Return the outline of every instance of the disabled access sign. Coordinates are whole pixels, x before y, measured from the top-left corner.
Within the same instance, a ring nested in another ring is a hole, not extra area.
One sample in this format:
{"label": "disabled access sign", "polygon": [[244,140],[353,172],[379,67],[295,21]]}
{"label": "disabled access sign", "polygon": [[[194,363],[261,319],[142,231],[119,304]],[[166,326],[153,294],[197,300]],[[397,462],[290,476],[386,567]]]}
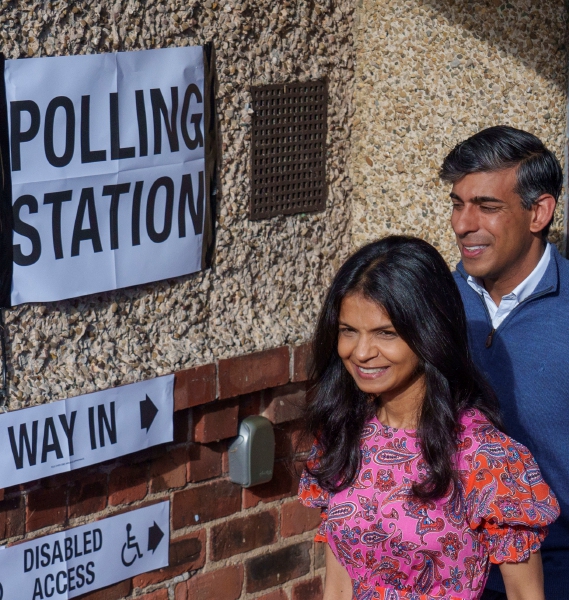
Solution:
{"label": "disabled access sign", "polygon": [[0,550],[0,600],[67,600],[89,592],[103,588],[142,573],[168,566],[169,532],[169,502],[166,501],[61,532],[36,539]]}

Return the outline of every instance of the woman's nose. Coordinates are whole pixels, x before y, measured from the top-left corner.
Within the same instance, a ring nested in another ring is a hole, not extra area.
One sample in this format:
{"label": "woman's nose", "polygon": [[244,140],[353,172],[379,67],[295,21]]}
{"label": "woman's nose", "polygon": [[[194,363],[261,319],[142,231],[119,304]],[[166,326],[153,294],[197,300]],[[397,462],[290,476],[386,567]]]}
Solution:
{"label": "woman's nose", "polygon": [[379,353],[379,349],[368,336],[360,336],[358,343],[355,349],[354,354],[358,361],[364,362],[377,357]]}

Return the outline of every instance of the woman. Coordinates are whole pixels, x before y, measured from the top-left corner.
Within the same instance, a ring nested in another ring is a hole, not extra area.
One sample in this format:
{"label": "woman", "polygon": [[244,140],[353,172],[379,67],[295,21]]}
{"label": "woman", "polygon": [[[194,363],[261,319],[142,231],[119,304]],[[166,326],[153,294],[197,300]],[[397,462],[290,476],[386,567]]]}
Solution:
{"label": "woman", "polygon": [[481,595],[491,562],[500,564],[509,600],[540,600],[544,599],[540,546],[547,532],[546,526],[557,518],[560,508],[528,450],[501,432],[495,397],[473,365],[467,347],[465,316],[459,294],[445,261],[431,245],[418,239],[393,236],[365,246],[345,262],[335,278],[324,302],[313,342],[315,384],[307,411],[307,430],[316,440],[301,480],[299,497],[306,506],[322,508],[323,521],[316,540],[327,542],[325,600],[384,600],[477,599]]}

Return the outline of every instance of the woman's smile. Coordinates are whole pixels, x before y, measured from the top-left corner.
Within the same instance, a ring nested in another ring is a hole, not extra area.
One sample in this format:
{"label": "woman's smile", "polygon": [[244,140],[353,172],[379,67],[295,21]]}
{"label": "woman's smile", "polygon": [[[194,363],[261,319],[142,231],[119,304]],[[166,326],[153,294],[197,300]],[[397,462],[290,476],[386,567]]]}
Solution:
{"label": "woman's smile", "polygon": [[366,379],[375,379],[383,376],[388,372],[389,367],[365,367],[354,364],[355,369],[357,373],[361,378]]}

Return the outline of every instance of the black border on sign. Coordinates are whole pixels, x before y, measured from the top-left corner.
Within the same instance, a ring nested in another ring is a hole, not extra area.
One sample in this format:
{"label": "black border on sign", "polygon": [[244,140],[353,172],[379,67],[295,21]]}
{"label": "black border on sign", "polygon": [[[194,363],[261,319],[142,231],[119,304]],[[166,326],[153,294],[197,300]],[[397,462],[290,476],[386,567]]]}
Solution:
{"label": "black border on sign", "polygon": [[8,127],[8,114],[4,74],[6,57],[0,52],[0,308],[11,308],[11,290],[13,270],[13,223],[12,200],[11,172]]}
{"label": "black border on sign", "polygon": [[215,245],[215,230],[218,162],[219,151],[218,144],[215,94],[216,86],[215,55],[215,49],[212,42],[208,42],[203,45],[204,75],[204,116],[205,150],[205,183],[206,187],[204,228],[202,242],[202,257],[201,270],[211,267]]}

